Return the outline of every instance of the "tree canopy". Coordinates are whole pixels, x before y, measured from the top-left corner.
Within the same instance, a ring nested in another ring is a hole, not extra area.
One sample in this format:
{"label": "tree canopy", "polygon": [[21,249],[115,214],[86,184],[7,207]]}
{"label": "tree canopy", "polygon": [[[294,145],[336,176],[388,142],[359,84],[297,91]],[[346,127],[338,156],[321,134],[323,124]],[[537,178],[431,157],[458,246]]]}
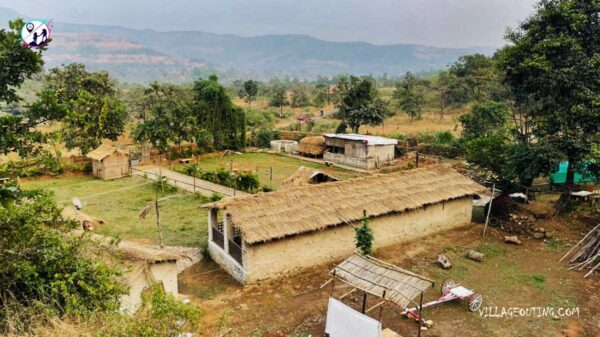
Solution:
{"label": "tree canopy", "polygon": [[381,100],[378,96],[376,88],[373,82],[369,79],[362,79],[352,76],[348,82],[344,82],[340,84],[344,86],[337,89],[343,92],[338,107],[339,113],[348,124],[352,128],[353,132],[357,133],[361,125],[381,125],[385,117],[388,113],[388,108],[386,103]]}
{"label": "tree canopy", "polygon": [[502,49],[496,56],[500,68],[504,73],[504,83],[509,87],[516,102],[527,106],[532,120],[532,132],[539,146],[554,150],[546,154],[547,158],[557,163],[566,160],[570,163],[567,175],[567,187],[573,184],[574,171],[581,168],[587,159],[600,160],[600,158],[591,158],[593,145],[600,143],[600,15],[600,2],[585,0],[543,0],[538,4],[536,12],[515,29],[508,32],[506,37],[511,44]]}
{"label": "tree canopy", "polygon": [[421,119],[423,107],[425,103],[424,90],[427,82],[418,78],[408,71],[401,83],[397,84],[394,94],[394,98],[398,100],[399,104],[403,111],[411,117],[411,122],[414,118]]}

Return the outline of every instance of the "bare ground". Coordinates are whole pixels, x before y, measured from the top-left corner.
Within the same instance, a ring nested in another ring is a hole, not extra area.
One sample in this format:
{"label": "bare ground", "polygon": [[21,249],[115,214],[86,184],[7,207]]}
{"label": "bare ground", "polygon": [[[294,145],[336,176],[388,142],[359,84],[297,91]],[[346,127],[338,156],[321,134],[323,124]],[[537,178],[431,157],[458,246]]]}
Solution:
{"label": "bare ground", "polygon": [[[446,303],[424,310],[425,317],[434,321],[433,327],[422,336],[456,337],[483,336],[600,336],[600,279],[596,276],[584,280],[581,273],[567,271],[566,265],[557,262],[563,255],[598,218],[592,216],[558,216],[540,220],[535,224],[555,233],[557,239],[546,242],[525,237],[523,245],[519,246],[505,244],[502,239],[504,233],[492,228],[484,239],[480,237],[482,225],[475,224],[415,241],[382,249],[376,252],[377,257],[432,278],[436,281],[436,288],[426,293],[425,301],[439,297],[439,286],[444,279],[452,278],[483,295],[485,305],[501,308],[526,307],[579,308],[579,316],[562,318],[540,317],[486,318],[475,312],[469,312],[465,302]],[[314,336],[323,336],[326,305],[331,287],[319,288],[327,279],[332,264],[318,266],[296,275],[245,287],[237,284],[213,263],[203,261],[180,275],[180,291],[187,295],[205,311],[202,336],[216,336],[228,331],[227,336],[291,336],[306,332]],[[382,316],[383,326],[395,330],[405,336],[416,335],[417,327],[415,323],[399,315],[400,309],[386,304]],[[441,270],[432,263],[441,252],[449,256],[454,266],[450,271]],[[486,257],[483,264],[464,259],[466,249],[476,249],[485,253]],[[532,213],[543,213],[550,209],[541,202],[530,206]],[[346,303],[358,307],[358,298],[349,298]],[[337,287],[334,293],[337,297],[348,290]],[[369,298],[371,305],[376,303],[374,298]]]}

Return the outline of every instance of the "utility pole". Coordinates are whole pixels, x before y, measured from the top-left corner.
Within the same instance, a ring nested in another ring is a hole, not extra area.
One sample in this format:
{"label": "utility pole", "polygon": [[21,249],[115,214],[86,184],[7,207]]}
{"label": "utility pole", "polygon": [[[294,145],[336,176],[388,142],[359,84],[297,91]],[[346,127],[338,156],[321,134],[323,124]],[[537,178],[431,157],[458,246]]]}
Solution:
{"label": "utility pole", "polygon": [[[156,218],[156,222],[158,230],[159,236],[159,241],[160,249],[164,247],[162,227],[160,223],[160,215],[158,197],[158,187],[157,187],[155,195],[155,202]],[[161,185],[162,187],[162,182]]]}

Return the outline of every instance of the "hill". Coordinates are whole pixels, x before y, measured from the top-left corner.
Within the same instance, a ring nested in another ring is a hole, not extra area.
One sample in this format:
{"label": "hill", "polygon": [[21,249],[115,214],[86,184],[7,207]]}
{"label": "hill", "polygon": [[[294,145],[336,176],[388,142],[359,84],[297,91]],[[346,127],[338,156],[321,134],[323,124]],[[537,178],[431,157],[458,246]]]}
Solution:
{"label": "hill", "polygon": [[[229,79],[250,77],[262,79],[286,76],[307,79],[343,73],[361,75],[374,74],[401,75],[407,71],[418,73],[436,71],[455,61],[462,55],[478,52],[489,54],[492,48],[442,48],[410,44],[378,45],[362,42],[331,42],[304,35],[269,35],[250,37],[194,31],[169,31],[141,30],[116,26],[84,25],[55,21],[53,29],[53,44],[46,53],[49,67],[75,61],[84,63],[92,69],[106,69],[119,79],[132,82],[146,82],[153,79],[176,82],[187,81],[202,75],[217,71]],[[0,8],[0,18],[3,22],[20,15],[7,8]]]}

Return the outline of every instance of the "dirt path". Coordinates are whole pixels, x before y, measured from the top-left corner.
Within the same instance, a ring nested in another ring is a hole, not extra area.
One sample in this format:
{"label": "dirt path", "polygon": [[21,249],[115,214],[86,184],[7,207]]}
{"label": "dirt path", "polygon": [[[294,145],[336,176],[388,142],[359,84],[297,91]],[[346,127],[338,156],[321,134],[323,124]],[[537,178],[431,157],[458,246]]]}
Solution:
{"label": "dirt path", "polygon": [[186,175],[164,168],[154,165],[146,165],[132,168],[132,175],[144,176],[152,180],[158,180],[158,176],[161,175],[167,179],[167,183],[170,185],[187,191],[200,193],[206,196],[210,196],[215,192],[225,196],[246,196],[250,194],[204,180]]}

